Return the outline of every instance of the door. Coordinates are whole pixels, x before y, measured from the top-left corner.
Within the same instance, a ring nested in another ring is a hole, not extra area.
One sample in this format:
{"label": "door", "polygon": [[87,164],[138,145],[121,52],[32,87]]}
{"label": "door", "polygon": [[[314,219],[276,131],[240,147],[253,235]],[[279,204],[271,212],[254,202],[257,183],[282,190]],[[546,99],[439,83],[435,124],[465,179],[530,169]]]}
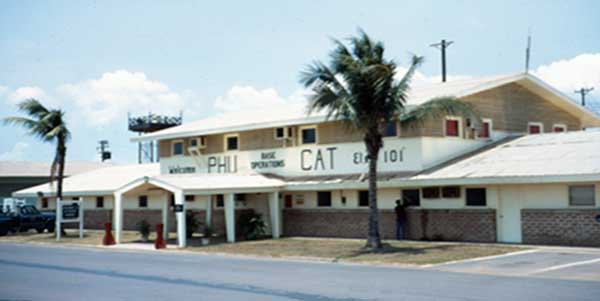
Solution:
{"label": "door", "polygon": [[418,189],[404,189],[406,190],[402,190],[402,197],[403,201],[408,202],[409,206],[413,206],[417,207],[420,206],[420,190]]}
{"label": "door", "polygon": [[498,200],[498,205],[497,212],[498,216],[497,220],[498,228],[498,242],[517,243],[522,243],[521,222],[522,197],[518,187],[506,187],[504,188],[500,188],[500,197]]}

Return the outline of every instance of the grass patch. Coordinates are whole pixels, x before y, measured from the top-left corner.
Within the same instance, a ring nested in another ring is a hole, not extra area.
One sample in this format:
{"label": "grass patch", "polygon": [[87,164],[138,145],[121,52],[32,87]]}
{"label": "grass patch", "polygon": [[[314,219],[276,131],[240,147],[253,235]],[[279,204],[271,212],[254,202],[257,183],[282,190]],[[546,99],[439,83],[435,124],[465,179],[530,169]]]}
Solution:
{"label": "grass patch", "polygon": [[328,239],[317,239],[285,238],[277,240],[267,240],[240,242],[235,244],[220,244],[197,248],[193,247],[188,249],[198,251],[237,254],[243,254],[274,257],[309,257],[335,261],[412,265],[420,265],[441,263],[451,261],[503,254],[518,251],[525,250],[526,248],[515,246],[488,244],[428,242],[398,241],[384,241],[384,250],[377,252],[363,251],[364,241],[360,240]]}
{"label": "grass patch", "polygon": [[[525,250],[525,247],[495,244],[482,244],[443,242],[393,241],[385,241],[383,250],[379,252],[371,252],[363,250],[364,240],[336,239],[325,239],[285,238],[274,240],[243,241],[233,244],[226,243],[223,237],[211,237],[212,246],[201,246],[199,236],[188,240],[188,251],[250,255],[272,257],[298,257],[332,261],[409,265],[419,265],[434,264],[457,260],[462,260],[480,257],[496,255]],[[85,230],[83,239],[79,239],[77,230],[67,229],[67,235],[62,237],[61,241],[57,242],[54,233],[46,233],[38,234],[33,231],[0,237],[0,242],[65,244],[98,246],[102,244],[104,232],[99,230]],[[136,231],[122,231],[122,243],[135,242],[140,242],[140,234]],[[168,243],[176,244],[176,235],[172,232]],[[152,232],[150,236],[150,244],[154,241],[156,233]]]}

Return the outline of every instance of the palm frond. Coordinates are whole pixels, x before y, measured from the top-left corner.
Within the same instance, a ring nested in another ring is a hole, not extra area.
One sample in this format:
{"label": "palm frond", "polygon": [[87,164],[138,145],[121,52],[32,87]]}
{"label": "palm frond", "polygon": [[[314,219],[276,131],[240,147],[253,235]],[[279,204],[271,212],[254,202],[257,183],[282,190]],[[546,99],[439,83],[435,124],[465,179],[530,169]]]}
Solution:
{"label": "palm frond", "polygon": [[45,115],[48,114],[49,110],[44,107],[38,100],[31,98],[26,100],[19,103],[18,105],[18,109],[23,112],[31,116],[34,116],[40,118]]}

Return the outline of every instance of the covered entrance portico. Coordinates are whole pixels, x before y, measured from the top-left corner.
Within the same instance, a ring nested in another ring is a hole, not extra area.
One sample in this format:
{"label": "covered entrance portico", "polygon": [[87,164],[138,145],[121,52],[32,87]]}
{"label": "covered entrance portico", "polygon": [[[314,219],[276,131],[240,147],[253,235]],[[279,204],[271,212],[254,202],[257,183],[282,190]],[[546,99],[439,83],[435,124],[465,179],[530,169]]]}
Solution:
{"label": "covered entrance portico", "polygon": [[121,243],[124,218],[125,198],[139,190],[159,190],[164,193],[158,193],[160,197],[164,240],[167,240],[169,229],[169,209],[173,195],[174,205],[180,209],[175,211],[177,238],[177,245],[182,248],[187,246],[186,230],[186,212],[188,206],[186,202],[186,195],[201,196],[205,199],[205,203],[200,210],[205,209],[205,225],[211,225],[214,217],[212,195],[223,195],[223,210],[227,242],[233,243],[236,239],[235,223],[236,194],[266,194],[271,233],[273,238],[279,238],[281,234],[281,206],[278,192],[284,183],[280,180],[270,179],[258,174],[240,175],[227,175],[195,174],[193,175],[170,175],[140,178],[121,187],[114,192],[114,215],[113,219],[116,243]]}

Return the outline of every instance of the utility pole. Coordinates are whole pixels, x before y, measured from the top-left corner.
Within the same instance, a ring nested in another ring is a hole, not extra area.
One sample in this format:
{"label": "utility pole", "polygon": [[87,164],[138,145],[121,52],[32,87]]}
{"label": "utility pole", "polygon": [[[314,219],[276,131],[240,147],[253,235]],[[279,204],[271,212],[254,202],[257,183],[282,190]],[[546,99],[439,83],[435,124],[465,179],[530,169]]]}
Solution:
{"label": "utility pole", "polygon": [[530,61],[531,43],[531,33],[529,32],[528,34],[526,51],[525,66],[525,73],[528,73],[529,71]]}
{"label": "utility pole", "polygon": [[583,87],[578,90],[575,90],[574,93],[577,93],[581,95],[581,105],[585,107],[586,105],[585,100],[585,96],[590,93],[590,92],[594,90],[594,87],[584,88]]}
{"label": "utility pole", "polygon": [[446,82],[446,48],[453,44],[453,41],[447,41],[443,38],[440,43],[432,44],[429,46],[437,48],[441,50],[442,74],[442,82]]}

